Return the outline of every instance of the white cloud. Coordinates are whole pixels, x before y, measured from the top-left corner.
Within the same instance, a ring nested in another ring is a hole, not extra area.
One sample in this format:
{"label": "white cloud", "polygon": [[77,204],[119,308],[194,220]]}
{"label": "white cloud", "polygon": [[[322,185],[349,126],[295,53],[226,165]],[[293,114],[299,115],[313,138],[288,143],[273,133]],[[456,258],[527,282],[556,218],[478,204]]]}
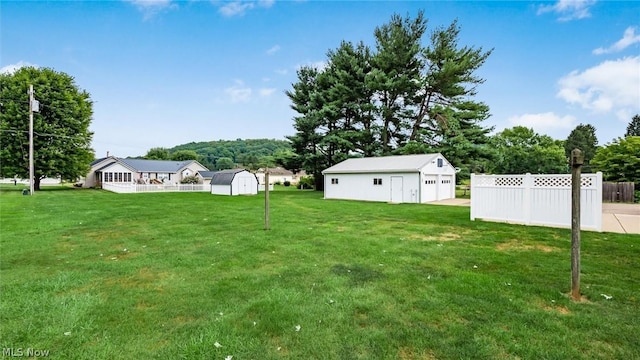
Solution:
{"label": "white cloud", "polygon": [[19,61],[18,63],[12,64],[7,65],[1,68],[0,69],[0,74],[12,74],[16,72],[19,69],[23,67],[35,67],[37,68],[39,66],[23,61]]}
{"label": "white cloud", "polygon": [[595,112],[604,113],[612,112],[618,114],[640,111],[640,56],[626,57],[618,60],[606,61],[582,72],[574,71],[558,80],[560,89],[556,96],[571,104],[576,104],[584,108]]}
{"label": "white cloud", "polygon": [[144,20],[147,20],[153,17],[159,13],[163,11],[173,10],[178,8],[178,5],[172,2],[172,0],[123,0],[132,4],[142,12],[144,16]]}
{"label": "white cloud", "polygon": [[220,7],[219,12],[223,15],[228,17],[235,16],[240,16],[244,15],[247,11],[255,8],[256,6],[264,8],[269,8],[274,4],[274,0],[245,1],[237,0],[238,1],[224,2],[223,6]]}
{"label": "white cloud", "polygon": [[232,103],[241,103],[239,102],[245,103],[250,101],[252,93],[252,89],[245,86],[244,82],[240,80],[236,80],[235,85],[225,89],[225,93],[230,97]]}
{"label": "white cloud", "polygon": [[260,96],[265,97],[272,95],[276,90],[276,88],[263,88],[259,90],[259,92]]}
{"label": "white cloud", "polygon": [[288,74],[288,70],[286,69],[278,69],[274,71],[276,72],[274,73],[276,73],[280,75],[284,75]]}
{"label": "white cloud", "polygon": [[628,27],[625,31],[622,38],[608,48],[603,48],[601,47],[593,50],[593,54],[599,55],[602,54],[606,54],[621,51],[630,46],[636,43],[640,42],[640,35],[635,34],[636,27]]}
{"label": "white cloud", "polygon": [[273,55],[281,49],[282,48],[278,45],[276,45],[267,50],[267,55]]}
{"label": "white cloud", "polygon": [[507,119],[512,126],[523,126],[534,129],[537,133],[546,133],[551,130],[560,129],[569,129],[574,127],[576,122],[575,117],[569,115],[563,116],[558,115],[552,112],[546,112],[548,113],[526,114],[514,116]]}
{"label": "white cloud", "polygon": [[550,12],[556,13],[560,16],[557,20],[561,21],[570,21],[570,20],[587,18],[591,16],[590,11],[590,7],[595,4],[596,0],[560,0],[552,5],[541,5],[538,9],[538,15]]}

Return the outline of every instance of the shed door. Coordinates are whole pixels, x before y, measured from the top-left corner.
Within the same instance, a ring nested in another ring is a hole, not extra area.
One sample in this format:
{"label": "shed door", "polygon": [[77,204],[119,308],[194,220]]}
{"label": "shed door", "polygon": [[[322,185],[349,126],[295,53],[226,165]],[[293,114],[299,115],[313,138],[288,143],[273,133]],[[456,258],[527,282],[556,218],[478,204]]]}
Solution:
{"label": "shed door", "polygon": [[389,200],[393,203],[402,203],[403,201],[403,177],[399,176],[392,176],[391,179],[391,200]]}
{"label": "shed door", "polygon": [[239,184],[238,182],[239,187],[238,192],[240,195],[245,194],[250,194],[251,192],[250,184],[249,179],[245,177],[241,177],[240,179],[239,177]]}

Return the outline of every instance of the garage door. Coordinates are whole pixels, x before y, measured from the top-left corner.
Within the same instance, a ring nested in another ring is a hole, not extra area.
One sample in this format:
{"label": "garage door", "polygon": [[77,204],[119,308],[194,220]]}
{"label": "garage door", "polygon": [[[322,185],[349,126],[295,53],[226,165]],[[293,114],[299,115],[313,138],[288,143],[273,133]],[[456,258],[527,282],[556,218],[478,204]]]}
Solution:
{"label": "garage door", "polygon": [[423,197],[422,202],[428,202],[437,200],[437,175],[424,175],[423,185]]}
{"label": "garage door", "polygon": [[452,193],[454,187],[453,184],[453,176],[449,175],[442,175],[441,178],[440,182],[439,191],[440,194],[439,199],[447,199],[452,198],[454,197]]}

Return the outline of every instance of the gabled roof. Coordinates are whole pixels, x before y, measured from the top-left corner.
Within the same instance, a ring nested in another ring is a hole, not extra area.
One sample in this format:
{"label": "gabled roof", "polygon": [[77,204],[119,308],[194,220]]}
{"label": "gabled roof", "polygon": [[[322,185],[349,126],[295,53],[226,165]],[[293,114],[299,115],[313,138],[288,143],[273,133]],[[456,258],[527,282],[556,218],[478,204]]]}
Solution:
{"label": "gabled roof", "polygon": [[176,173],[185,167],[197,161],[193,160],[179,161],[158,160],[136,159],[128,158],[123,159],[117,159],[121,162],[136,170],[138,172],[155,172],[172,173]]}
{"label": "gabled roof", "polygon": [[354,158],[348,159],[324,170],[322,173],[362,173],[385,172],[415,172],[419,171],[425,166],[439,156],[443,156],[439,153],[433,153],[431,154],[403,155],[395,156],[374,157],[362,158]]}
{"label": "gabled roof", "polygon": [[98,159],[91,162],[91,167],[100,166],[100,168],[93,171],[101,171],[110,166],[117,163],[135,172],[145,172],[168,173],[176,173],[188,166],[195,163],[205,168],[195,160],[178,161],[160,160],[137,159],[129,158],[119,158],[111,156],[109,157]]}
{"label": "gabled roof", "polygon": [[210,184],[213,185],[231,185],[232,182],[236,174],[247,170],[243,169],[230,169],[228,170],[223,170],[214,172]]}

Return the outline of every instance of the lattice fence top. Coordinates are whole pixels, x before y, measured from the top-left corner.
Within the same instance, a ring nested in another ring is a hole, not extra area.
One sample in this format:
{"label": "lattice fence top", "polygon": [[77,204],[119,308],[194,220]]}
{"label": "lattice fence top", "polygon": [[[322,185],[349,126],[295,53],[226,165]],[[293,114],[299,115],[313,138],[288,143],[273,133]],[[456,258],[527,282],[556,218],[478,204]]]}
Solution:
{"label": "lattice fence top", "polygon": [[520,177],[496,177],[495,180],[495,186],[502,186],[507,187],[518,186],[522,186],[524,182],[524,178]]}
{"label": "lattice fence top", "polygon": [[533,176],[533,187],[542,187],[565,188],[570,188],[572,181],[571,177],[561,176],[549,176],[541,177]]}
{"label": "lattice fence top", "polygon": [[516,175],[510,176],[501,176],[485,175],[475,177],[477,186],[498,186],[502,187],[517,186],[522,186],[524,182],[524,177]]}
{"label": "lattice fence top", "polygon": [[[538,175],[528,175],[481,175],[475,176],[475,186],[494,187],[525,187],[529,178],[530,187],[558,188],[569,189],[571,188],[572,179],[570,174]],[[596,186],[596,174],[585,174],[581,176],[581,188],[592,188]]]}
{"label": "lattice fence top", "polygon": [[[560,175],[533,175],[533,187],[561,188],[571,188],[572,182],[572,176],[569,174],[564,174]],[[592,188],[595,184],[595,175],[588,174],[590,175],[581,175],[581,188]]]}

